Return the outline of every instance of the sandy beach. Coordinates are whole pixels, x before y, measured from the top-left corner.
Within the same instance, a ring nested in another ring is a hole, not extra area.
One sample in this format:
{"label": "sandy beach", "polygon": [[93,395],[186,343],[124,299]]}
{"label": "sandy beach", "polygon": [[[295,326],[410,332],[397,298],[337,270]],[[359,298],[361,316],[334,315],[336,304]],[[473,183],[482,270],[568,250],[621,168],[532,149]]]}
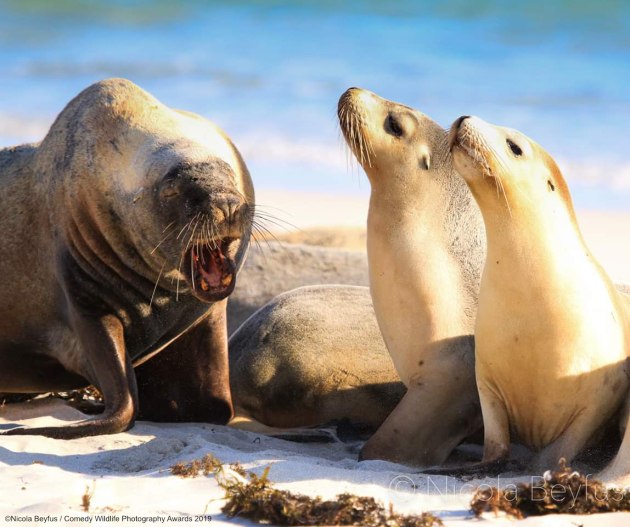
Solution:
{"label": "sandy beach", "polygon": [[[293,443],[223,426],[139,422],[127,433],[66,441],[37,437],[4,437],[0,457],[0,509],[7,525],[42,525],[46,516],[60,524],[75,525],[88,523],[98,525],[174,524],[185,521],[190,525],[208,525],[208,514],[214,524],[252,524],[246,520],[226,518],[221,512],[224,493],[212,475],[185,480],[170,473],[172,464],[198,459],[209,453],[226,464],[237,462],[259,475],[270,466],[269,478],[281,489],[327,498],[346,492],[375,497],[385,505],[392,503],[397,511],[405,513],[434,512],[449,526],[479,524],[468,511],[473,488],[480,484],[503,485],[514,481],[505,478],[463,482],[456,479],[423,475],[410,468],[384,462],[357,462],[358,443],[305,444]],[[318,241],[361,250],[368,198],[335,196],[260,190],[257,199],[290,225],[278,236],[289,241]],[[622,241],[630,230],[630,214],[578,211],[586,241],[615,280],[630,282],[630,249]],[[4,406],[0,411],[0,425],[3,429],[16,423],[31,425],[63,423],[80,419],[81,414],[59,401],[41,400],[36,402]],[[516,524],[525,526],[628,525],[630,514],[608,514],[587,517],[555,516],[526,519]],[[513,519],[487,517],[480,525],[516,525]],[[81,502],[86,490],[91,496],[89,510],[85,511]]]}
{"label": "sandy beach", "polygon": [[[209,453],[226,464],[239,463],[247,470],[260,474],[270,466],[269,477],[279,489],[329,499],[346,492],[375,498],[385,505],[391,503],[398,512],[410,514],[431,511],[440,517],[446,526],[456,527],[470,524],[496,526],[626,526],[630,520],[630,514],[613,513],[588,516],[556,515],[516,521],[510,518],[488,515],[480,522],[474,519],[468,508],[473,489],[480,485],[503,486],[530,478],[490,478],[467,482],[440,476],[427,476],[400,465],[375,461],[357,463],[356,458],[359,445],[342,443],[324,444],[297,444],[223,426],[184,424],[158,425],[146,422],[140,422],[128,433],[66,441],[37,437],[3,437],[0,488],[0,508],[6,525],[44,525],[46,521],[60,525],[162,525],[199,525],[216,524],[255,525],[243,519],[225,517],[221,512],[224,493],[212,475],[184,479],[171,474],[170,467],[179,462],[190,462]],[[57,401],[42,401],[4,409],[0,423],[19,422],[30,425],[64,423],[77,419],[81,414]],[[90,494],[89,511],[84,510],[83,495]]]}
{"label": "sandy beach", "polygon": [[[615,0],[506,3],[502,0],[424,2],[367,0],[336,2],[277,0],[145,1],[67,0],[59,2],[24,0],[0,2],[0,147],[41,141],[64,106],[90,84],[111,77],[127,77],[170,107],[193,112],[218,124],[236,144],[252,175],[262,222],[269,236],[287,244],[299,243],[347,249],[339,266],[321,263],[335,280],[340,266],[366,285],[365,251],[369,182],[345,144],[337,114],[339,96],[352,86],[361,87],[425,113],[446,129],[461,115],[478,115],[485,120],[520,130],[545,147],[558,163],[569,184],[585,241],[614,282],[630,284],[630,165],[627,154],[627,117],[630,113],[630,3]],[[449,527],[480,526],[618,527],[630,525],[630,513],[586,516],[547,516],[516,521],[506,517],[474,519],[469,500],[479,485],[501,486],[528,481],[529,476],[490,478],[469,481],[428,476],[408,467],[377,461],[357,462],[360,442],[294,443],[229,426],[137,422],[129,432],[64,441],[35,436],[0,437],[0,526],[87,525],[254,525],[243,518],[228,518],[221,512],[226,494],[213,475],[184,479],[171,473],[171,466],[212,455],[226,465],[237,463],[260,476],[269,467],[269,478],[280,489],[329,499],[346,492],[372,497],[401,513],[433,512]],[[42,398],[26,403],[0,405],[0,431],[17,426],[64,425],[86,417],[62,401]],[[268,265],[253,257],[247,262],[257,266],[254,284],[280,283],[278,276],[295,280],[284,265]],[[314,270],[324,250],[316,249],[303,269]],[[467,445],[469,457],[479,459],[481,448]],[[66,151],[55,158],[59,167],[67,161]],[[30,284],[37,283],[37,268],[31,267]],[[72,134],[86,136],[78,125]]]}

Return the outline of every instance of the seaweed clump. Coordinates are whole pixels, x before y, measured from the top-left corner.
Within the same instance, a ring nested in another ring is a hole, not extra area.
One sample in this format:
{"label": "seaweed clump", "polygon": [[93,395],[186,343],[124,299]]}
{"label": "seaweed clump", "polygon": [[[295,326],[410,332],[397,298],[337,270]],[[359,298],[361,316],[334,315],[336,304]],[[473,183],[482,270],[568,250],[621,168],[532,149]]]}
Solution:
{"label": "seaweed clump", "polygon": [[91,503],[91,500],[94,494],[95,490],[95,483],[93,487],[90,491],[90,487],[86,485],[86,489],[82,497],[82,505],[81,503],[82,508],[85,512],[89,512]]}
{"label": "seaweed clump", "polygon": [[268,466],[260,477],[253,473],[249,474],[249,482],[235,481],[221,483],[226,491],[227,504],[221,510],[229,517],[241,517],[262,523],[291,526],[306,525],[354,525],[400,527],[422,527],[441,526],[442,522],[439,518],[427,513],[416,516],[406,516],[395,513],[391,506],[388,511],[371,497],[362,497],[349,494],[339,494],[335,500],[324,500],[273,488],[267,477],[269,470]]}
{"label": "seaweed clump", "polygon": [[171,467],[171,474],[186,478],[197,477],[202,471],[205,476],[221,473],[223,470],[222,463],[209,453],[199,460],[194,460],[189,463],[177,463]]}
{"label": "seaweed clump", "polygon": [[260,477],[251,472],[247,477],[242,467],[238,464],[230,465],[230,475],[225,470],[220,461],[209,454],[200,460],[195,460],[189,463],[179,463],[171,467],[171,472],[182,477],[197,477],[202,471],[204,475],[214,474],[219,484],[225,491],[227,501],[221,511],[231,518],[239,516],[259,523],[289,526],[336,525],[357,525],[379,527],[435,527],[443,525],[441,520],[432,514],[424,513],[418,516],[406,516],[395,513],[391,505],[388,511],[371,497],[362,497],[349,494],[341,494],[334,500],[324,500],[273,488],[272,483],[268,480],[269,466]]}
{"label": "seaweed clump", "polygon": [[630,494],[626,489],[608,488],[598,480],[590,479],[566,466],[565,460],[561,458],[558,471],[548,471],[539,479],[530,483],[520,483],[504,490],[493,487],[478,488],[471,501],[471,510],[478,517],[487,512],[502,512],[520,519],[529,516],[537,516],[549,514],[591,514],[596,513],[630,511]]}

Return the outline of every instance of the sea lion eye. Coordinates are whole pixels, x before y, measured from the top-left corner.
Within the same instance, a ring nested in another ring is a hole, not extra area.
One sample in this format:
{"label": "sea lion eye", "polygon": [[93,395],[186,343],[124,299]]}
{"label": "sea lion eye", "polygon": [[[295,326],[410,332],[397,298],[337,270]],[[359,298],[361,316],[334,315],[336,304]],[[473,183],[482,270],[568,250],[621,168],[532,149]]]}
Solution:
{"label": "sea lion eye", "polygon": [[386,126],[386,130],[393,135],[397,137],[401,137],[403,135],[403,131],[402,127],[400,123],[396,117],[390,113],[387,117],[385,124]]}
{"label": "sea lion eye", "polygon": [[512,152],[517,157],[522,155],[522,149],[512,141],[510,139],[506,139],[506,141]]}

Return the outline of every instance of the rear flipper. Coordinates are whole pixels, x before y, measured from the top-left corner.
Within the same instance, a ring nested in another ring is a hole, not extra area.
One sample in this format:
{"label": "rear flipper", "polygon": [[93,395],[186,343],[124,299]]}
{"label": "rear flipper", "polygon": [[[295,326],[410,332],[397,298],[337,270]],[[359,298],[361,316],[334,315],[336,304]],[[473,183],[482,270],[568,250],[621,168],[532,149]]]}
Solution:
{"label": "rear flipper", "polygon": [[522,463],[516,460],[511,460],[506,458],[502,458],[486,462],[479,462],[468,465],[449,467],[440,467],[424,469],[422,471],[423,474],[450,476],[456,477],[467,476],[488,476],[493,477],[508,472],[520,472],[525,470],[526,466]]}
{"label": "rear flipper", "polygon": [[240,415],[232,420],[229,424],[231,427],[255,433],[259,433],[283,440],[302,443],[331,443],[339,441],[333,431],[328,429],[304,427],[305,428],[282,428],[270,427],[259,422],[251,418]]}
{"label": "rear flipper", "polygon": [[485,385],[479,384],[479,391],[480,401],[483,415],[484,435],[484,454],[481,462],[455,467],[446,467],[423,470],[423,473],[435,475],[448,475],[457,477],[466,476],[495,476],[507,471],[520,470],[524,468],[520,463],[509,459],[509,445],[510,441],[508,417],[503,402],[497,398],[492,390],[486,389]]}

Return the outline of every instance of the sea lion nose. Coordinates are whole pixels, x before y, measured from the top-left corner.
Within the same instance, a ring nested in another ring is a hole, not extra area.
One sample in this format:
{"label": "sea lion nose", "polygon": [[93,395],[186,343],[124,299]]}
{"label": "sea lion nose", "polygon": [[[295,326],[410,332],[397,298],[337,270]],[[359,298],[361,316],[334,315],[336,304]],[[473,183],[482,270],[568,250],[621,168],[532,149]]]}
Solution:
{"label": "sea lion nose", "polygon": [[355,97],[363,91],[357,87],[350,87],[341,95],[338,101],[338,112],[341,112],[344,105],[349,104],[352,100]]}
{"label": "sea lion nose", "polygon": [[180,163],[173,166],[165,175],[159,183],[158,190],[160,199],[164,202],[171,202],[176,206],[185,206],[192,210],[196,209],[200,211],[206,210],[218,201],[217,195],[220,197],[234,192],[234,182],[236,175],[229,164],[219,159],[195,163]]}
{"label": "sea lion nose", "polygon": [[200,211],[209,207],[211,194],[204,186],[195,181],[185,177],[179,177],[171,180],[161,189],[160,196],[164,202],[173,202],[173,206],[179,208],[183,208],[188,211],[196,210]]}
{"label": "sea lion nose", "polygon": [[465,115],[460,117],[456,120],[454,128],[457,130],[459,129],[464,120],[465,120],[471,117],[469,115]]}
{"label": "sea lion nose", "polygon": [[231,224],[238,223],[239,217],[242,213],[244,204],[242,200],[234,196],[227,196],[229,197],[224,197],[215,201],[213,205],[213,215],[216,222],[224,221]]}

